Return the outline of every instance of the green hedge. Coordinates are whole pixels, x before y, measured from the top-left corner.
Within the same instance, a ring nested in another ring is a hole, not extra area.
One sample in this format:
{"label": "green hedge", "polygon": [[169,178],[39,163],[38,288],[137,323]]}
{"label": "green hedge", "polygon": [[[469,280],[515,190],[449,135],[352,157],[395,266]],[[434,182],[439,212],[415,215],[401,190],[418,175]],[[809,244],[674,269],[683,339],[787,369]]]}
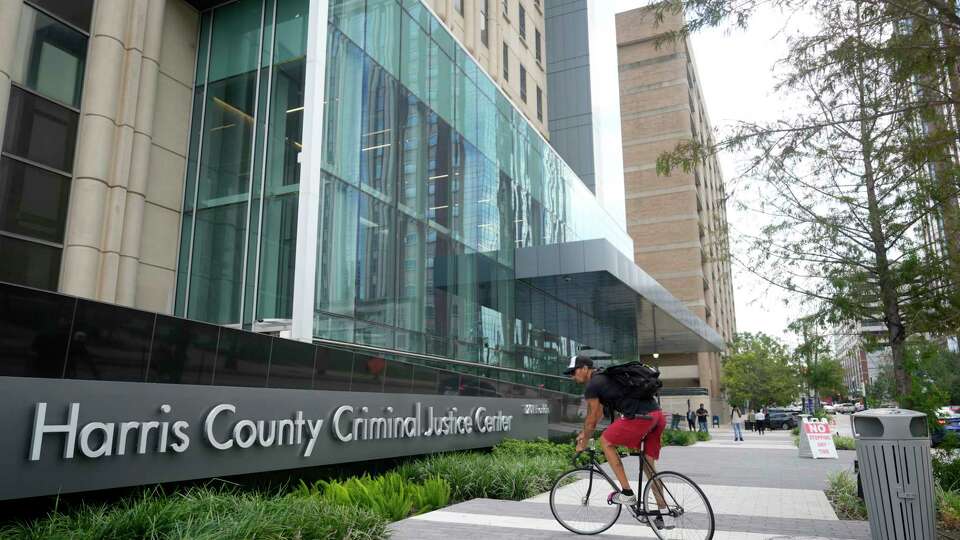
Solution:
{"label": "green hedge", "polygon": [[686,446],[693,445],[698,439],[694,432],[669,429],[665,429],[661,437],[661,442],[663,446]]}
{"label": "green hedge", "polygon": [[224,539],[274,539],[311,538],[364,540],[384,538],[387,533],[387,521],[370,510],[354,506],[330,504],[317,498],[235,491],[227,489],[196,488],[180,494],[167,494],[151,491],[108,505],[88,505],[68,514],[53,512],[45,518],[27,523],[8,525],[0,529],[0,538],[93,540],[209,538]]}
{"label": "green hedge", "polygon": [[837,450],[856,450],[856,441],[853,437],[843,436],[838,434],[834,434],[833,437],[834,443]]}
{"label": "green hedge", "polygon": [[425,478],[421,483],[411,482],[396,470],[377,477],[365,475],[344,480],[319,481],[309,486],[302,482],[293,495],[304,498],[315,498],[327,504],[358,507],[369,509],[388,521],[399,521],[413,514],[420,514],[447,506],[450,500],[451,488],[446,480],[436,477]]}

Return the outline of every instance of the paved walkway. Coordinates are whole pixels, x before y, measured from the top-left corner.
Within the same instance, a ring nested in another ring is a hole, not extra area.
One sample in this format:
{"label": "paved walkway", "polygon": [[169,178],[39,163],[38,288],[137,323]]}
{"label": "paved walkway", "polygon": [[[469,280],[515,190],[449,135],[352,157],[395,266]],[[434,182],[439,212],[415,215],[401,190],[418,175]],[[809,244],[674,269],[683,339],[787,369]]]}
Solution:
{"label": "paved walkway", "polygon": [[[657,468],[681,471],[693,478],[707,494],[717,518],[716,540],[747,540],[817,538],[860,540],[870,538],[867,522],[839,521],[822,491],[827,474],[839,470],[851,470],[855,452],[841,451],[839,460],[799,459],[789,431],[774,431],[762,436],[747,431],[744,442],[734,442],[732,432],[727,428],[712,431],[713,440],[688,447],[666,447]],[[458,539],[542,539],[579,537],[562,528],[552,517],[545,493],[522,502],[476,499],[393,524],[392,538],[400,540]],[[652,531],[624,513],[617,524],[598,537],[610,539],[627,538],[654,538]],[[625,459],[628,476],[637,478],[639,464],[636,457]]]}

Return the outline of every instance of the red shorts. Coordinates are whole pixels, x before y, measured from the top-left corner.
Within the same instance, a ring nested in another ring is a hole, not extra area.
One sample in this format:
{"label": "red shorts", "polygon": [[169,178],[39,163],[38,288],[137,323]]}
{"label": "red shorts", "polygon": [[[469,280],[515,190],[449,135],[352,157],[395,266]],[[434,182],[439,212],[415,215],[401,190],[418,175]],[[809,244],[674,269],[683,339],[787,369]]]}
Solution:
{"label": "red shorts", "polygon": [[631,449],[639,449],[643,442],[645,455],[655,460],[659,459],[661,447],[661,436],[666,426],[666,421],[661,409],[647,413],[648,418],[636,418],[632,419],[618,418],[603,432],[602,437],[607,443],[619,446],[625,446]]}

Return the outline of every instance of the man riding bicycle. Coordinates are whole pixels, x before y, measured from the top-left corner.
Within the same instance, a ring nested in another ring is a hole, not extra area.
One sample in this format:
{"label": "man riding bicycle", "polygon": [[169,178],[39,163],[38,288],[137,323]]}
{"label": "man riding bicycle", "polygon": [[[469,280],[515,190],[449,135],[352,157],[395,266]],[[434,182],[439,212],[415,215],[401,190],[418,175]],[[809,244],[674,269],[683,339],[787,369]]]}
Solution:
{"label": "man riding bicycle", "polygon": [[[666,420],[655,398],[639,398],[629,395],[607,375],[596,372],[591,358],[582,354],[571,359],[570,366],[563,372],[579,384],[586,384],[584,395],[588,407],[583,429],[577,439],[576,449],[579,453],[585,449],[606,407],[620,414],[603,433],[600,439],[601,447],[606,458],[622,487],[620,491],[612,496],[611,501],[625,505],[637,505],[637,498],[631,487],[616,447],[623,446],[632,449],[644,448],[643,470],[649,479],[655,474],[655,461],[659,459],[661,447],[661,436],[666,426]],[[664,506],[659,489],[654,489],[659,506]],[[662,520],[658,517],[658,526],[662,527]]]}

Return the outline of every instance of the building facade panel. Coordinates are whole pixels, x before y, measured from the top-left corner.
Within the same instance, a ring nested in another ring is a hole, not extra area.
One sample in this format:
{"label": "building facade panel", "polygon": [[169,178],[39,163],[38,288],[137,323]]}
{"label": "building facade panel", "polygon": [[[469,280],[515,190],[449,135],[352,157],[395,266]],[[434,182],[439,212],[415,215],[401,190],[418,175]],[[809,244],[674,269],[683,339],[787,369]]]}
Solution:
{"label": "building facade panel", "polygon": [[[708,142],[711,130],[704,108],[689,42],[685,39],[658,44],[666,31],[679,28],[680,19],[669,15],[658,24],[650,9],[638,9],[617,15],[617,30],[625,179],[629,230],[634,241],[636,260],[691,310],[702,318],[726,340],[732,340],[735,330],[723,178],[715,157],[698,164],[692,172],[674,171],[670,176],[659,176],[656,171],[657,156],[691,139]],[[721,357],[719,353],[698,353],[667,359],[697,370],[696,385],[706,390],[714,414],[727,414],[720,385]]]}

